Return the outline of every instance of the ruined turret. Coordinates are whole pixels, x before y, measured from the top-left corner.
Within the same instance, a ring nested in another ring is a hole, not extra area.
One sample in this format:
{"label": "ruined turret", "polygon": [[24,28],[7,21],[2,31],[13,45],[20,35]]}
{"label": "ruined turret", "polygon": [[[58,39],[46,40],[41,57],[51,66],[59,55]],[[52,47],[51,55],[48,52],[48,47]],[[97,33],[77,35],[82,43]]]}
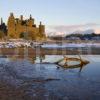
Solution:
{"label": "ruined turret", "polygon": [[16,38],[16,33],[15,35],[16,31],[15,26],[16,28],[15,19],[13,13],[10,13],[10,17],[9,15],[7,26],[8,26],[8,37]]}
{"label": "ruined turret", "polygon": [[28,26],[32,27],[34,24],[34,18],[33,20],[32,15],[30,15],[30,17],[27,23]]}
{"label": "ruined turret", "polygon": [[1,26],[3,23],[3,19],[1,17]]}
{"label": "ruined turret", "polygon": [[45,26],[41,24],[43,23],[41,21],[39,27],[39,32],[40,34],[44,34],[45,32]]}
{"label": "ruined turret", "polygon": [[23,15],[21,15],[20,18],[21,21],[23,21]]}

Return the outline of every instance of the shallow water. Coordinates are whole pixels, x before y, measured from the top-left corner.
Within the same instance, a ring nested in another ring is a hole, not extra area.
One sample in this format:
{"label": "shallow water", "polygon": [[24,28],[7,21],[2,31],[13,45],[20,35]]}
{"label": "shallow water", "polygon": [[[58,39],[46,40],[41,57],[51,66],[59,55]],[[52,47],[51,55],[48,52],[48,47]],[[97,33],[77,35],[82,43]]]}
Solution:
{"label": "shallow water", "polygon": [[[64,57],[60,55],[45,55],[45,57],[37,57],[30,60],[29,59],[29,58],[22,59],[8,57],[1,57],[0,60],[0,80],[7,83],[18,89],[25,92],[22,92],[25,94],[25,98],[19,99],[22,100],[99,100],[100,98],[100,56],[98,55],[86,55],[82,56],[82,58],[90,61],[90,63],[82,67],[82,69],[80,72],[80,67],[78,68],[71,68],[65,69],[61,67],[59,68],[57,68],[58,65],[52,63],[62,58]],[[50,64],[42,63],[40,64],[38,63],[42,61],[43,62],[50,62]],[[11,98],[11,99],[8,100],[12,100],[12,98],[12,96],[11,96],[7,98]],[[72,56],[67,56],[70,57]]]}

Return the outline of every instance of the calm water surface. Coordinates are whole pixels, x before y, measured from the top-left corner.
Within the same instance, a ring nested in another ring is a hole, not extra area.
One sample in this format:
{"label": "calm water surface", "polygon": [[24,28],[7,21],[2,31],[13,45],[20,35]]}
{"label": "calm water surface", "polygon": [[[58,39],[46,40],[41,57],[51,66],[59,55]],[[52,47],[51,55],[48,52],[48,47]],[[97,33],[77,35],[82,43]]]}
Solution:
{"label": "calm water surface", "polygon": [[[58,69],[56,64],[54,64],[52,63],[62,58],[64,57],[60,55],[45,55],[45,57],[28,58],[22,59],[19,58],[14,56],[13,57],[7,56],[1,56],[0,59],[0,80],[9,84],[24,91],[26,97],[28,97],[29,98],[24,98],[21,100],[100,100],[100,56],[98,55],[86,55],[82,56],[82,58],[90,61],[90,63],[85,66],[83,66],[81,71],[80,72],[80,67],[78,68],[65,69],[61,67]],[[49,62],[52,64],[39,64],[39,62]],[[10,98],[12,97],[7,97]]]}

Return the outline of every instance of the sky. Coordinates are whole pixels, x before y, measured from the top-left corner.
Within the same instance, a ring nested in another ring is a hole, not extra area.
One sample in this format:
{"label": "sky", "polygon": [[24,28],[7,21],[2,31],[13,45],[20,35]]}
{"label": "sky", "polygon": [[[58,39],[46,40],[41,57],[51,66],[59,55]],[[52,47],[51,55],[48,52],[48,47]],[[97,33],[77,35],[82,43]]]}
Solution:
{"label": "sky", "polygon": [[[99,27],[100,29],[100,0],[5,0],[0,0],[0,18],[1,16],[6,23],[7,21],[7,19],[11,11],[12,12],[13,12],[16,17],[20,17],[18,16],[23,15],[26,17],[24,18],[28,18],[31,13],[34,18],[35,18],[36,22],[36,23],[40,23],[38,22],[41,21],[46,25],[47,29],[47,30],[51,30],[56,32],[57,31],[61,32],[61,33],[66,31],[69,32],[68,28],[70,28],[70,31],[80,30],[86,29],[93,29],[98,32],[100,32]],[[61,26],[61,31],[60,29]],[[63,31],[62,29],[63,26]],[[59,27],[59,31],[58,29]]]}

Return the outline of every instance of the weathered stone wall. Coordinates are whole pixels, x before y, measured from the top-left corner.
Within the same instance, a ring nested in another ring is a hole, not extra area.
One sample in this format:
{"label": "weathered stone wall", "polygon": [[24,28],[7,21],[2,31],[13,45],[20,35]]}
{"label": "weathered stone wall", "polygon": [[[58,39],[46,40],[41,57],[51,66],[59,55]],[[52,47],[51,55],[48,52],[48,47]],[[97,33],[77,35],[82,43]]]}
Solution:
{"label": "weathered stone wall", "polygon": [[36,27],[35,23],[34,25],[34,20],[30,15],[30,19],[26,20],[23,20],[23,16],[21,16],[21,19],[17,19],[19,18],[15,19],[15,18],[13,14],[14,13],[11,13],[9,18],[8,21],[8,37],[11,38],[20,38],[20,34],[23,33],[33,33],[30,35],[35,35],[36,36],[37,34],[37,37],[40,36],[40,38],[44,38],[45,36],[45,26],[40,23],[39,27]]}

